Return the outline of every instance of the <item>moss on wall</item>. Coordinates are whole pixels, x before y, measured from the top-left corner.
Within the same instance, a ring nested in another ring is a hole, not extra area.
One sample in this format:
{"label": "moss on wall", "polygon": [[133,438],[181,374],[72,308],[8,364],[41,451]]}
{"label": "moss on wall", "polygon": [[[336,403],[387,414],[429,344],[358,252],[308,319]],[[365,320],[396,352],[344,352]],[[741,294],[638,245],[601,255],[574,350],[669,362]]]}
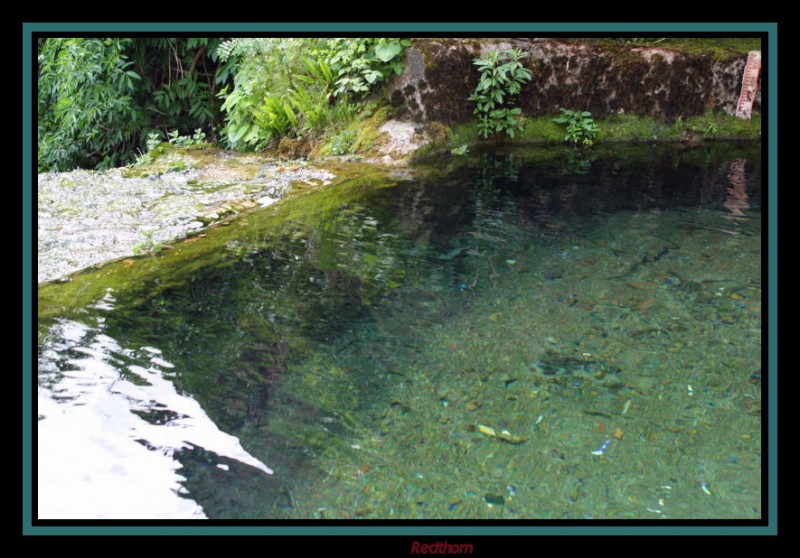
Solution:
{"label": "moss on wall", "polygon": [[[387,91],[387,98],[396,118],[418,122],[440,121],[448,125],[466,122],[472,118],[473,105],[467,100],[478,81],[478,72],[472,61],[483,52],[514,47],[526,51],[531,57],[525,62],[534,77],[519,94],[519,103],[526,115],[533,117],[558,113],[561,107],[590,111],[597,118],[626,113],[648,115],[669,121],[701,115],[711,109],[731,113],[735,110],[746,57],[745,48],[757,47],[760,43],[754,39],[724,43],[725,48],[713,48],[702,42],[672,39],[654,44],[635,44],[614,40],[500,39],[417,39],[407,52],[405,72],[391,83]],[[760,102],[756,102],[755,111],[760,112]]]}

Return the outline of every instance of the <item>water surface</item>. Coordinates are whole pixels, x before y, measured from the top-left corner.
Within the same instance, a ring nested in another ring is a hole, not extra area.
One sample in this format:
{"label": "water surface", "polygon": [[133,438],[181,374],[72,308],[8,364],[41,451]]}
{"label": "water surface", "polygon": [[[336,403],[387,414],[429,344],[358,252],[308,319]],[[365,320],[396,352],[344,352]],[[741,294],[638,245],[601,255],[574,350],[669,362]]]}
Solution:
{"label": "water surface", "polygon": [[608,519],[759,518],[761,514],[761,165],[757,145],[679,148],[617,148],[609,152],[541,149],[487,152],[433,162],[414,172],[368,176],[250,214],[162,256],[122,262],[39,289],[39,517],[157,517],[375,519]]}

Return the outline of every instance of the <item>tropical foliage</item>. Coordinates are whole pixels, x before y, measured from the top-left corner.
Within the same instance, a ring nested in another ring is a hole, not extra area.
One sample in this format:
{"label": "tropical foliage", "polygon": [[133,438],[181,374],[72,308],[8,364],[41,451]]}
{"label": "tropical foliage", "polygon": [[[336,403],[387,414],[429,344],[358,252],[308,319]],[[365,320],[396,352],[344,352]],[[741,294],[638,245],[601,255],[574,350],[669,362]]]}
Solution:
{"label": "tropical foliage", "polygon": [[140,37],[134,38],[43,38],[38,40],[38,171],[112,167],[132,163],[149,153],[147,138],[177,138],[200,137],[238,149],[257,149],[283,137],[338,141],[335,152],[347,152],[353,140],[344,132],[357,114],[365,108],[364,100],[393,75],[402,72],[404,52],[410,41],[397,38],[199,38]]}
{"label": "tropical foliage", "polygon": [[218,117],[220,101],[216,95],[218,86],[230,79],[228,68],[218,68],[215,50],[221,39],[159,37],[155,38],[52,38],[40,39],[37,46],[38,76],[37,120],[38,124],[38,170],[64,170],[76,167],[106,168],[131,162],[142,149],[149,134],[158,130],[164,135],[175,130],[189,132],[198,128],[210,134]]}
{"label": "tropical foliage", "polygon": [[63,170],[73,167],[109,167],[119,163],[136,143],[139,131],[147,125],[146,115],[135,99],[141,76],[133,68],[134,64],[126,54],[132,45],[132,39],[119,39],[49,38],[38,44],[38,170]]}
{"label": "tropical foliage", "polygon": [[221,64],[234,69],[233,87],[227,86],[219,92],[226,121],[225,135],[230,148],[261,148],[273,140],[285,137],[317,136],[325,129],[335,135],[342,131],[359,111],[361,101],[392,75],[402,71],[404,50],[410,43],[406,40],[386,38],[334,38],[320,39],[238,38],[223,42],[217,50]]}

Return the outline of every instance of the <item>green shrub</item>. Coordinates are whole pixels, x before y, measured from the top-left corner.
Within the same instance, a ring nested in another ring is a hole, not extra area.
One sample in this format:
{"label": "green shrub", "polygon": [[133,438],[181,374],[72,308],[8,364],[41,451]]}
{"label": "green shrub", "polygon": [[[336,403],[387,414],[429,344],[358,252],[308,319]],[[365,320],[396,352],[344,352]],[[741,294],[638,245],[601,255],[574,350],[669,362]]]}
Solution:
{"label": "green shrub", "polygon": [[532,73],[524,67],[521,61],[529,56],[512,48],[502,52],[492,51],[473,61],[479,67],[480,77],[479,82],[469,99],[477,104],[473,113],[479,117],[479,132],[484,139],[493,133],[505,132],[512,139],[516,132],[521,130],[521,109],[513,105],[513,99],[520,91],[523,83],[530,81]]}
{"label": "green shrub", "polygon": [[[223,39],[202,37],[143,37],[134,40],[131,56],[139,73],[145,77],[138,95],[138,102],[146,111],[150,127],[164,131],[171,130],[192,130],[198,127],[210,132],[220,115],[220,102],[216,95],[218,85],[229,81],[228,69],[218,67],[215,51]],[[222,70],[222,75],[218,75],[217,69]]]}
{"label": "green shrub", "polygon": [[260,129],[255,115],[270,90],[286,89],[284,51],[295,47],[296,39],[252,38],[238,38],[223,42],[217,47],[216,54],[221,64],[233,78],[233,89],[228,83],[217,94],[223,101],[221,108],[225,115],[226,124],[223,134],[228,146],[235,149],[252,148],[262,148],[271,137],[271,133]]}
{"label": "green shrub", "polygon": [[219,114],[219,101],[216,96],[216,85],[225,83],[231,74],[215,77],[218,66],[212,53],[221,39],[197,38],[47,38],[38,40],[38,170],[66,170],[76,167],[105,168],[131,162],[137,151],[141,152],[147,134],[154,131],[202,129],[210,132]]}
{"label": "green shrub", "polygon": [[332,38],[319,53],[326,61],[336,76],[334,95],[359,98],[370,92],[376,85],[395,74],[400,74],[403,69],[403,54],[406,47],[410,45],[410,40],[396,38]]}
{"label": "green shrub", "polygon": [[227,88],[220,92],[227,121],[225,132],[230,148],[262,148],[272,140],[287,136],[319,135],[325,128],[342,129],[353,119],[363,98],[391,75],[402,71],[404,48],[410,44],[406,39],[380,38],[365,38],[291,39],[269,38],[262,39],[242,38],[223,42],[216,51],[224,67],[234,67],[234,89]]}
{"label": "green shrub", "polygon": [[51,38],[39,42],[38,59],[38,170],[67,170],[76,166],[108,168],[122,162],[135,142],[137,133],[147,123],[144,113],[134,100],[137,84],[143,78],[132,69],[133,64],[125,53],[133,40],[120,38],[114,39]]}

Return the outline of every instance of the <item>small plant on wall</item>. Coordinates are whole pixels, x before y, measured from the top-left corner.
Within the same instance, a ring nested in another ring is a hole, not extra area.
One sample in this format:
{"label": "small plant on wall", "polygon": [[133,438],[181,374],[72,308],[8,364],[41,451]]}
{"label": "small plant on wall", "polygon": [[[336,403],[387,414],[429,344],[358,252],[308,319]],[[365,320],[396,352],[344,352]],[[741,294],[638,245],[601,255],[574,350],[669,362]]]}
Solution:
{"label": "small plant on wall", "polygon": [[598,126],[591,117],[591,113],[587,111],[574,111],[562,108],[560,110],[561,114],[553,120],[556,124],[567,124],[564,142],[572,142],[574,146],[580,144],[587,147],[592,145],[596,137],[598,130]]}
{"label": "small plant on wall", "polygon": [[520,91],[523,84],[531,80],[531,72],[523,66],[522,62],[528,55],[512,48],[501,52],[495,50],[484,54],[480,58],[474,59],[474,64],[479,67],[480,79],[469,100],[477,104],[473,112],[479,119],[479,134],[486,140],[491,134],[505,132],[511,139],[522,127],[521,108],[514,106],[513,100]]}

